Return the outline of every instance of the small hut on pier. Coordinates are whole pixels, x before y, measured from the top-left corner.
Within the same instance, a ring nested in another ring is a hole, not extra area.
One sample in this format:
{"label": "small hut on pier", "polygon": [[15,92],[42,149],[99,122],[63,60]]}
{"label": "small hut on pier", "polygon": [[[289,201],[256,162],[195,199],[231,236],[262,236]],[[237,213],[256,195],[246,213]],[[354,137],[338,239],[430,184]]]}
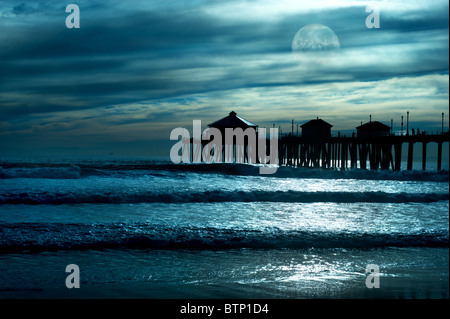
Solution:
{"label": "small hut on pier", "polygon": [[[208,125],[209,128],[216,128],[222,133],[222,155],[226,162],[230,163],[234,161],[242,163],[246,160],[249,162],[260,162],[256,157],[257,151],[257,147],[256,143],[257,139],[257,125],[238,116],[236,112],[232,111],[228,116],[221,119]],[[231,144],[227,144],[226,128],[233,129]],[[249,128],[253,129],[254,131],[248,135],[244,132]],[[235,129],[241,128],[244,134],[236,133]],[[237,137],[242,135],[242,141]]]}
{"label": "small hut on pier", "polygon": [[301,124],[302,132],[302,137],[309,138],[321,139],[322,138],[327,138],[331,136],[331,129],[332,125],[321,119],[317,118],[318,119],[312,120],[302,125]]}
{"label": "small hut on pier", "polygon": [[225,128],[241,128],[244,130],[250,127],[257,129],[257,125],[254,124],[238,116],[236,112],[233,111],[228,114],[230,115],[210,124],[208,124],[208,127],[211,127],[216,128],[220,130],[223,135],[225,131]]}
{"label": "small hut on pier", "polygon": [[390,132],[390,127],[380,122],[376,121],[370,121],[368,122],[357,127],[356,126],[357,132],[357,137],[372,137],[389,136]]}

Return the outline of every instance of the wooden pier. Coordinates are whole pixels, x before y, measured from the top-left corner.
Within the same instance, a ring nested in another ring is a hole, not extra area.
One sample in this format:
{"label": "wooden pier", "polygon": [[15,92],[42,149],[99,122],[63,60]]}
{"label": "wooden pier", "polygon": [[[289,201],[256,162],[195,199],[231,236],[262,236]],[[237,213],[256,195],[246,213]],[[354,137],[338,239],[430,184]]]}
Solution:
{"label": "wooden pier", "polygon": [[414,146],[417,142],[422,144],[422,170],[426,170],[427,148],[427,143],[437,143],[438,150],[437,159],[437,170],[441,170],[442,166],[442,146],[444,142],[449,142],[449,131],[444,134],[432,135],[409,135],[397,136],[393,135],[376,137],[332,137],[316,139],[289,135],[281,137],[278,142],[279,151],[278,153],[280,165],[300,167],[331,168],[345,169],[358,167],[362,169],[378,169],[399,171],[401,168],[403,144],[408,143],[407,169],[412,170],[414,160],[413,155]]}
{"label": "wooden pier", "polygon": [[[402,134],[398,135],[392,134],[392,119],[390,127],[377,121],[372,121],[371,115],[369,122],[356,127],[357,131],[350,136],[342,136],[338,133],[337,137],[331,136],[331,129],[332,125],[318,118],[301,125],[302,132],[300,137],[297,124],[297,135],[294,135],[294,120],[292,120],[292,127],[291,134],[270,137],[278,144],[278,153],[272,158],[274,162],[278,156],[278,165],[283,166],[320,168],[327,169],[338,169],[357,168],[364,169],[401,171],[403,146],[407,144],[407,170],[412,170],[414,159],[414,144],[422,144],[422,152],[421,156],[422,170],[426,170],[427,154],[427,147],[429,143],[437,143],[437,170],[442,170],[443,143],[449,142],[450,132],[444,132],[444,113],[442,113],[441,128],[441,134],[427,134],[424,130],[419,135],[419,130],[410,132],[407,125],[406,134],[403,134],[403,116],[402,120]],[[258,126],[238,116],[233,110],[228,116],[207,126],[218,130],[222,137],[220,142],[214,147],[214,151],[209,150],[211,156],[203,155],[203,148],[210,142],[201,139],[201,129],[197,128],[197,139],[189,137],[183,145],[182,152],[183,161],[199,163],[208,158],[208,163],[213,154],[219,157],[218,162],[237,163],[259,163],[264,161],[258,151]],[[230,134],[237,134],[231,137],[232,144],[228,145],[225,138],[227,129],[237,130]],[[266,150],[272,150],[270,141],[266,139]],[[252,130],[247,135],[243,132],[248,129]],[[240,142],[236,142],[238,134]]]}

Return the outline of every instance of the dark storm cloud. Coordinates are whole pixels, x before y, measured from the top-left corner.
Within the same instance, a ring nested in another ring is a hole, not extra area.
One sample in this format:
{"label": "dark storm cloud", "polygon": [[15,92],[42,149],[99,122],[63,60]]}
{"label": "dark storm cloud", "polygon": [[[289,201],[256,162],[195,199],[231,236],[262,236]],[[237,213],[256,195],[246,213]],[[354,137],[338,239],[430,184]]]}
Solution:
{"label": "dark storm cloud", "polygon": [[[7,1],[0,11],[0,87],[0,122],[4,123],[3,127],[11,129],[11,123],[26,125],[41,117],[50,117],[55,113],[79,111],[78,120],[93,120],[90,113],[116,105],[146,102],[158,105],[161,100],[176,105],[179,113],[192,106],[179,103],[179,97],[207,94],[215,98],[214,92],[261,88],[271,89],[359,81],[371,81],[406,76],[448,72],[448,3],[439,2],[439,6],[404,10],[381,10],[381,29],[367,29],[365,25],[365,6],[327,7],[275,14],[269,11],[263,18],[232,11],[213,13],[207,8],[217,5],[228,6],[226,1],[187,2],[155,1],[78,1],[81,12],[81,29],[69,29],[65,28],[65,5],[71,1]],[[316,64],[307,59],[296,60],[290,52],[292,38],[300,27],[313,23],[321,23],[329,26],[337,33],[341,43],[341,55],[324,64]],[[133,113],[107,112],[113,119],[98,119],[104,124],[125,124],[170,121],[174,115],[168,110],[147,109],[141,105]],[[256,1],[231,1],[229,5],[258,3]],[[353,99],[355,104],[368,99],[356,95]],[[218,104],[217,100],[204,98],[205,103]],[[37,125],[41,130],[48,129],[50,125]],[[73,127],[80,127],[80,123],[73,119]],[[64,125],[55,127],[66,128],[68,118]],[[141,111],[142,116],[132,117]]]}
{"label": "dark storm cloud", "polygon": [[[214,67],[218,65],[210,60],[213,54],[221,55],[233,52],[233,45],[240,41],[250,45],[250,35],[242,35],[242,26],[221,25],[205,15],[198,12],[194,15],[175,12],[139,12],[126,15],[120,15],[114,19],[85,19],[80,30],[68,30],[60,23],[45,23],[18,28],[14,37],[0,54],[0,81],[3,85],[0,93],[8,93],[16,95],[18,99],[25,100],[28,92],[34,100],[22,103],[35,106],[37,112],[47,111],[47,105],[51,104],[43,98],[36,99],[35,93],[44,96],[71,96],[76,100],[84,100],[88,103],[92,102],[89,97],[96,95],[102,97],[110,95],[111,100],[99,98],[100,106],[110,103],[129,102],[138,99],[159,98],[198,90],[202,84],[201,74],[195,79],[186,80],[177,78],[171,71]],[[21,109],[21,113],[31,111],[32,107]],[[117,100],[118,95],[124,95],[129,97]],[[129,96],[130,92],[136,92],[135,97]],[[7,98],[3,97],[0,103],[5,103]],[[99,103],[90,105],[94,108]],[[207,84],[206,89],[212,86]]]}
{"label": "dark storm cloud", "polygon": [[16,15],[20,15],[25,14],[23,15],[31,14],[44,11],[45,10],[49,9],[49,6],[42,2],[37,3],[31,2],[32,3],[28,2],[26,3],[24,2],[12,8],[12,13]]}

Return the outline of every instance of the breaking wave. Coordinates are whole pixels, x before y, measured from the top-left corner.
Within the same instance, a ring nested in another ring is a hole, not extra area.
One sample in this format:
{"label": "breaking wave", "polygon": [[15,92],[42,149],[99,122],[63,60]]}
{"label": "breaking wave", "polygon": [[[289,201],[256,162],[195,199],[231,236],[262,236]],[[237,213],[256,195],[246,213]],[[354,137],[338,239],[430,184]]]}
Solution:
{"label": "breaking wave", "polygon": [[15,178],[33,178],[37,179],[41,178],[56,179],[77,179],[81,178],[81,167],[74,165],[58,167],[16,167],[6,168],[0,167],[0,179]]}
{"label": "breaking wave", "polygon": [[361,202],[374,203],[429,203],[444,200],[449,200],[449,194],[439,193],[390,193],[378,191],[370,192],[325,192],[277,191],[230,191],[218,190],[198,192],[193,191],[187,192],[160,192],[128,190],[123,192],[117,191],[116,192],[98,190],[94,193],[80,191],[68,192],[42,192],[12,193],[0,194],[0,204],[26,204],[30,205],[49,204],[57,205],[66,204],[90,204],[105,203],[109,204],[138,203],[204,203],[227,202],[281,202],[304,203],[322,202],[353,203]]}
{"label": "breaking wave", "polygon": [[[92,176],[114,176],[127,174],[138,175],[151,175],[164,176],[164,172],[215,174],[245,176],[260,176],[259,165],[243,164],[175,164],[167,162],[151,163],[134,163],[126,164],[122,163],[106,164],[73,164],[69,165],[27,164],[13,164],[3,163],[0,167],[0,179],[17,178],[75,179],[84,178]],[[449,170],[433,171],[419,171],[415,170],[411,171],[404,170],[400,171],[390,171],[351,169],[344,170],[330,169],[319,169],[299,167],[292,167],[280,166],[274,174],[262,175],[266,177],[289,178],[341,179],[393,180],[425,181],[449,182]]]}
{"label": "breaking wave", "polygon": [[344,232],[286,231],[275,228],[260,230],[236,229],[221,229],[209,227],[174,227],[145,224],[74,224],[21,223],[0,225],[0,253],[7,253],[23,251],[47,251],[73,249],[119,249],[123,248],[144,249],[228,249],[251,248],[257,249],[306,248],[366,248],[389,247],[447,247],[449,243],[449,232],[427,231],[408,233],[366,233]]}

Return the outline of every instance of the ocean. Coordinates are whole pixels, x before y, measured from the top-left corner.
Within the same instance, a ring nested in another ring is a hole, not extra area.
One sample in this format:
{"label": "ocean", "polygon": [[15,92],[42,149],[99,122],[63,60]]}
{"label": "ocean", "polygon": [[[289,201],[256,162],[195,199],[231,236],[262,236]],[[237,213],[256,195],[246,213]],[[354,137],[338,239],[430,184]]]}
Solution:
{"label": "ocean", "polygon": [[[163,160],[104,157],[92,159],[23,159],[0,157],[0,299],[56,298],[153,299],[356,299],[374,298],[395,299],[449,299],[449,176],[448,165],[443,171],[370,171],[351,169],[345,171],[281,167],[272,175],[259,175],[258,165],[236,164],[174,164]],[[65,268],[75,264],[78,268],[77,280]],[[69,277],[79,282],[79,287],[69,288],[67,281]]]}

